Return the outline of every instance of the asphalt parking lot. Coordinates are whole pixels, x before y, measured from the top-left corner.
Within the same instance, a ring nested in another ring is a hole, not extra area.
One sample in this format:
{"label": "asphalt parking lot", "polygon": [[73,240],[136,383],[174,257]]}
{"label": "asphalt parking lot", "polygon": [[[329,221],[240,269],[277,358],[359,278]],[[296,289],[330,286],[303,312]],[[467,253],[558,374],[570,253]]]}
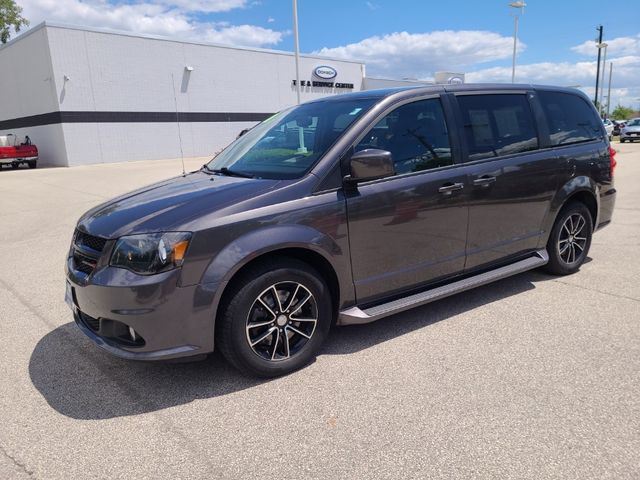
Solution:
{"label": "asphalt parking lot", "polygon": [[[616,144],[618,198],[613,224],[595,235],[588,263],[574,276],[559,278],[530,272],[369,325],[334,329],[321,355],[312,366],[284,378],[263,381],[242,377],[216,354],[203,362],[190,364],[130,363],[101,352],[75,328],[64,300],[64,260],[76,219],[93,205],[127,190],[180,173],[179,161],[141,162],[58,169],[0,170],[0,478],[397,478],[638,479],[640,470],[640,144]],[[187,166],[195,169],[204,159],[192,159]]]}

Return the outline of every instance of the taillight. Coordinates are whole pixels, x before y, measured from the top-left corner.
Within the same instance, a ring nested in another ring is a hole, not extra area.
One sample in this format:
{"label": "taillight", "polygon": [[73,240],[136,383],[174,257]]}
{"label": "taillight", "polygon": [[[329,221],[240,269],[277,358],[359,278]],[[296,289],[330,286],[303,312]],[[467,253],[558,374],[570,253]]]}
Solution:
{"label": "taillight", "polygon": [[614,171],[617,165],[617,161],[615,160],[616,150],[611,147],[611,145],[609,145],[610,165],[610,174],[612,178],[614,174]]}

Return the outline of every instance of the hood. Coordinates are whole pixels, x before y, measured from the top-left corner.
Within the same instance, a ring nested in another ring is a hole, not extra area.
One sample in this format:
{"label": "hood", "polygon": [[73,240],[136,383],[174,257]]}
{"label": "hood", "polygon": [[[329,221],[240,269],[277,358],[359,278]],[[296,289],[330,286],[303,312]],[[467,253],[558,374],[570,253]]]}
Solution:
{"label": "hood", "polygon": [[201,172],[195,172],[144,187],[111,200],[88,211],[79,219],[78,228],[93,235],[108,238],[115,238],[125,235],[163,231],[180,231],[182,226],[204,215],[210,215],[213,211],[251,199],[273,188],[282,181],[274,180],[251,179],[214,175]]}
{"label": "hood", "polygon": [[636,132],[640,131],[640,125],[636,125],[630,126],[628,125],[624,127],[623,130],[627,132],[632,132],[630,131]]}

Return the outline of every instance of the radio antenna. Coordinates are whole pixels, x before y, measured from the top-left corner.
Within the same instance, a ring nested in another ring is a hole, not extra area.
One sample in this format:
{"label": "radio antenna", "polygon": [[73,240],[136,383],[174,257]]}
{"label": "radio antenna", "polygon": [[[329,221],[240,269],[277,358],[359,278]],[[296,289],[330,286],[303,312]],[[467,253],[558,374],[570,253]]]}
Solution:
{"label": "radio antenna", "polygon": [[173,72],[171,75],[173,92],[175,109],[176,117],[176,123],[177,125],[179,142],[181,158],[182,168],[182,174],[185,175],[186,173],[182,141],[181,130],[179,118],[177,98],[174,75]]}

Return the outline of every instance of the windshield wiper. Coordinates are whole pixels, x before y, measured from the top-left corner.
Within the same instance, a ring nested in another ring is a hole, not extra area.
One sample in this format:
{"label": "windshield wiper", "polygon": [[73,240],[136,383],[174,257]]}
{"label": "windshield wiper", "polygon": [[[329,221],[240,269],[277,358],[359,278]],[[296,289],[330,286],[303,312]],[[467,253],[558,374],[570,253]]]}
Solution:
{"label": "windshield wiper", "polygon": [[203,167],[207,171],[213,173],[221,174],[227,176],[246,178],[254,178],[254,175],[229,169],[230,168],[224,167],[217,169],[210,169],[206,163]]}

